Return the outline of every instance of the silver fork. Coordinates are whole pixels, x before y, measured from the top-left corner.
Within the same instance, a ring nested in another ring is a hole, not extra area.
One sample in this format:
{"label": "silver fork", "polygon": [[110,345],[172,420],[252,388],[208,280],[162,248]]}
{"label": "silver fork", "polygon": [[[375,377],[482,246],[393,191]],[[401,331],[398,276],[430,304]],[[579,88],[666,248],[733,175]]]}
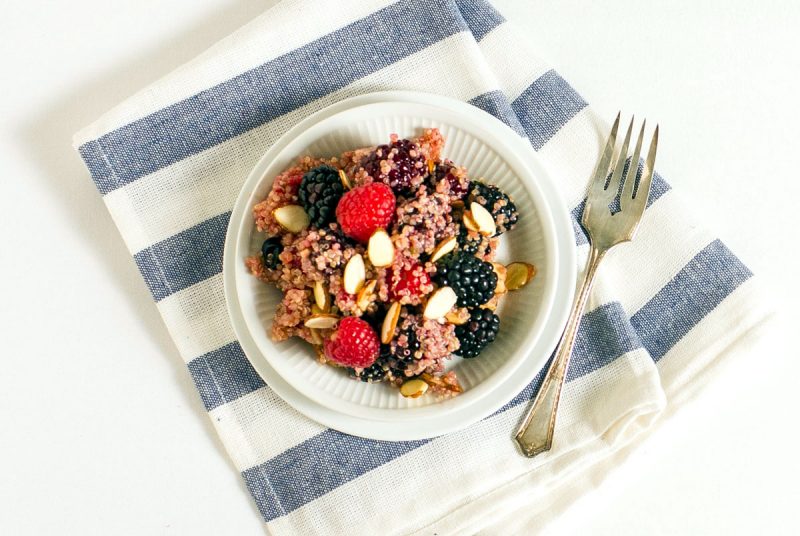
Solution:
{"label": "silver fork", "polygon": [[[542,386],[515,437],[525,456],[532,457],[549,450],[552,443],[558,405],[577,331],[600,263],[610,249],[616,245],[633,239],[646,206],[651,186],[658,139],[658,126],[656,126],[638,185],[636,180],[645,127],[643,122],[629,167],[625,170],[629,145],[634,122],[632,118],[620,150],[615,154],[616,139],[620,118],[618,114],[596,168],[588,193],[581,223],[588,233],[590,242],[590,250],[583,281],[552,362],[543,381]],[[620,210],[612,214],[610,206],[620,194]]]}

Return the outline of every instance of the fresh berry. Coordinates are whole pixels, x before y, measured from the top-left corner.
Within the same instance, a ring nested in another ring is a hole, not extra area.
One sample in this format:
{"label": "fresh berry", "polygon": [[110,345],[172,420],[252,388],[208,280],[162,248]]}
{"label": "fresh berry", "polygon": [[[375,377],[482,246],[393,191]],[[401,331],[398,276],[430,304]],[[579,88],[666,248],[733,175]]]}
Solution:
{"label": "fresh berry", "polygon": [[438,164],[435,169],[433,177],[435,184],[445,179],[448,184],[448,188],[451,199],[463,199],[469,191],[470,182],[466,175],[466,170],[455,166],[450,160],[446,160]]}
{"label": "fresh berry", "polygon": [[278,267],[281,262],[279,256],[283,249],[280,237],[273,237],[266,239],[262,245],[262,255],[264,264],[267,268],[274,269]]}
{"label": "fresh berry", "polygon": [[495,221],[496,229],[495,237],[512,229],[516,224],[518,220],[518,212],[516,206],[507,194],[494,185],[489,185],[479,182],[472,182],[468,197],[468,203],[477,202],[486,208],[492,215]]}
{"label": "fresh berry", "polygon": [[401,301],[401,303],[409,303],[418,304],[421,297],[431,292],[433,288],[430,277],[421,264],[413,263],[403,267],[395,278],[394,269],[387,270],[387,278],[390,282],[389,295],[390,301]]}
{"label": "fresh berry", "polygon": [[391,367],[396,374],[402,376],[402,374],[410,365],[421,357],[421,350],[422,346],[417,336],[414,323],[398,334],[390,345],[390,352],[394,359],[392,362]]}
{"label": "fresh berry", "polygon": [[337,170],[329,165],[323,165],[312,169],[305,173],[299,188],[298,195],[300,202],[310,218],[311,224],[320,228],[334,220],[336,207],[343,193],[344,189]]}
{"label": "fresh berry", "polygon": [[468,230],[465,226],[461,225],[459,228],[459,233],[457,236],[458,244],[461,251],[468,254],[478,256],[483,256],[485,253],[489,245],[489,240],[485,237],[476,232]]}
{"label": "fresh berry", "polygon": [[456,252],[447,255],[437,263],[436,281],[442,286],[449,286],[454,290],[458,298],[457,305],[461,307],[475,307],[485,304],[493,297],[497,283],[497,276],[491,263],[483,261],[471,255],[461,252]]}
{"label": "fresh berry", "polygon": [[382,381],[388,377],[388,369],[381,358],[380,356],[373,364],[357,373],[355,370],[351,369],[351,374],[364,382],[373,383],[377,383]]}
{"label": "fresh berry", "polygon": [[367,243],[372,234],[379,228],[387,228],[394,214],[396,201],[392,190],[386,185],[382,183],[371,183],[348,191],[342,197],[336,209],[336,217],[344,234],[362,243]]}
{"label": "fresh berry", "polygon": [[371,366],[379,355],[380,342],[376,333],[367,322],[356,317],[351,316],[340,319],[338,328],[324,343],[325,354],[329,359],[347,367],[358,368],[365,368]]}
{"label": "fresh berry", "polygon": [[500,324],[498,316],[494,314],[490,309],[470,309],[470,318],[466,323],[456,326],[455,333],[460,343],[460,348],[453,352],[465,358],[473,358],[480,354],[485,347],[496,338]]}
{"label": "fresh berry", "polygon": [[375,181],[384,183],[390,186],[395,193],[402,194],[411,192],[421,184],[427,172],[427,168],[425,158],[416,144],[407,139],[393,140],[390,144],[378,146],[374,151],[365,157],[361,164],[364,169]]}

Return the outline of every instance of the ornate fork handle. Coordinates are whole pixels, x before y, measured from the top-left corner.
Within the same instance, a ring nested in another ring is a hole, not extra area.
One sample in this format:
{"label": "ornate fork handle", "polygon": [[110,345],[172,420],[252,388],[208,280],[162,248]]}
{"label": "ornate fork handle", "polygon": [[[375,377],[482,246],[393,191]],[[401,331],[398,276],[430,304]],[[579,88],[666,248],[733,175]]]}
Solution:
{"label": "ornate fork handle", "polygon": [[551,448],[560,396],[578,328],[591,290],[598,267],[608,250],[596,247],[592,244],[590,250],[584,277],[582,283],[554,357],[535,400],[515,437],[524,454],[529,457],[533,457]]}
{"label": "ornate fork handle", "polygon": [[[608,251],[616,245],[633,239],[646,206],[651,186],[658,139],[658,126],[656,126],[638,185],[636,180],[645,127],[643,123],[630,161],[633,165],[626,165],[628,150],[634,122],[632,117],[619,152],[615,151],[616,139],[620,118],[618,113],[591,181],[582,216],[581,222],[589,237],[590,251],[584,278],[563,334],[540,390],[515,437],[525,455],[532,457],[551,448],[560,396],[578,328],[600,263]],[[611,214],[610,205],[619,196],[619,209],[615,214]]]}

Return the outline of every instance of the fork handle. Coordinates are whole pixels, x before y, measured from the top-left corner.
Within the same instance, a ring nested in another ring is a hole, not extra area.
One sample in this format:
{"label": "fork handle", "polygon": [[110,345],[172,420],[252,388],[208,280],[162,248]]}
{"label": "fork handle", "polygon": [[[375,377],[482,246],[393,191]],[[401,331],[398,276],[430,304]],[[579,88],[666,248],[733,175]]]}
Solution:
{"label": "fork handle", "polygon": [[523,453],[530,458],[551,449],[559,401],[577,332],[594,280],[597,269],[608,249],[597,248],[592,243],[583,280],[579,291],[554,357],[536,397],[515,437]]}

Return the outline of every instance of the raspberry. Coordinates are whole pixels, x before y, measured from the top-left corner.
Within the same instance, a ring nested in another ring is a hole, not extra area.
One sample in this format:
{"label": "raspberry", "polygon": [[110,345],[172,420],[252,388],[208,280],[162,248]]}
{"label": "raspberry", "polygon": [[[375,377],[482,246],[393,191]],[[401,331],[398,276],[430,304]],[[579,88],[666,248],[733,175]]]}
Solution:
{"label": "raspberry", "polygon": [[430,277],[421,265],[415,262],[405,264],[398,272],[397,277],[395,277],[394,272],[397,267],[388,270],[387,278],[390,282],[389,297],[390,301],[399,301],[404,304],[416,304],[420,303],[420,298],[433,290],[433,288]]}
{"label": "raspberry", "polygon": [[395,197],[391,189],[383,183],[372,183],[347,191],[339,202],[336,211],[336,216],[343,232],[348,236],[362,243],[366,243],[374,232],[380,228],[387,228],[394,214],[395,208]]}
{"label": "raspberry", "polygon": [[338,329],[324,343],[325,354],[329,359],[347,367],[358,368],[365,368],[371,366],[379,356],[380,342],[376,333],[367,322],[358,317],[344,317],[339,323]]}
{"label": "raspberry", "polygon": [[388,185],[397,193],[408,193],[421,184],[427,172],[425,157],[415,143],[407,139],[394,139],[390,144],[378,146],[374,151],[365,157],[361,164],[365,171],[376,181],[383,182]]}

